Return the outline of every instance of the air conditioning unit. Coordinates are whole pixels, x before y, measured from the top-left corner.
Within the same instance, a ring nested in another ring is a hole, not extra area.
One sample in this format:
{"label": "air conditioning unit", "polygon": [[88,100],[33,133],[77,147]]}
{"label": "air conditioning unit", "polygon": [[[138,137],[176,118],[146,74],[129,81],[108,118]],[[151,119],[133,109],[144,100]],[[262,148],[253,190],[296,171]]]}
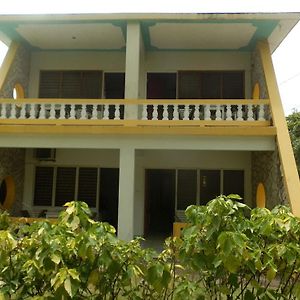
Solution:
{"label": "air conditioning unit", "polygon": [[56,157],[56,149],[48,148],[37,148],[35,152],[35,158],[41,161],[55,161]]}

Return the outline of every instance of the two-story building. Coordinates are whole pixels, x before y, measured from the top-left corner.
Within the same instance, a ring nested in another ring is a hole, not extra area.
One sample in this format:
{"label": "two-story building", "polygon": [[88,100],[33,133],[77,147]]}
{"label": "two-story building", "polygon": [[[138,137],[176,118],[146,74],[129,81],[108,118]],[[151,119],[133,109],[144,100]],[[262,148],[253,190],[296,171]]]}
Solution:
{"label": "two-story building", "polygon": [[170,234],[173,222],[184,218],[182,213],[189,204],[203,204],[220,194],[237,193],[252,207],[265,205],[270,208],[279,203],[289,203],[294,213],[300,216],[300,185],[272,63],[271,55],[300,18],[299,14],[252,14],[117,14],[0,16],[0,37],[9,47],[0,75],[0,202],[16,216],[28,212],[33,217],[44,211],[49,216],[56,214],[66,201],[77,200],[86,201],[98,217],[116,226],[120,238],[129,240],[135,236],[157,233]]}

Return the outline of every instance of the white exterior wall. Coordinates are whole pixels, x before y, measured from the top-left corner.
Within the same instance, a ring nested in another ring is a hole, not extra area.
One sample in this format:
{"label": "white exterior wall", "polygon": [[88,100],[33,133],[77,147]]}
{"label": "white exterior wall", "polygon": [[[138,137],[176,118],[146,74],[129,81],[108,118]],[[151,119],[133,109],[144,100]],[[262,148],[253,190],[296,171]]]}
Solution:
{"label": "white exterior wall", "polygon": [[[143,42],[140,45],[140,79],[138,95],[141,99],[146,97],[147,72],[176,72],[180,70],[245,70],[245,92],[246,98],[251,97],[251,55],[247,52],[219,52],[187,51],[183,52],[177,51],[172,51],[144,52]],[[39,74],[41,70],[101,70],[105,72],[125,72],[125,66],[126,56],[125,52],[93,52],[67,51],[63,52],[53,51],[44,51],[40,52],[33,52],[31,58],[29,93],[29,98],[34,98],[38,97],[39,81]]]}

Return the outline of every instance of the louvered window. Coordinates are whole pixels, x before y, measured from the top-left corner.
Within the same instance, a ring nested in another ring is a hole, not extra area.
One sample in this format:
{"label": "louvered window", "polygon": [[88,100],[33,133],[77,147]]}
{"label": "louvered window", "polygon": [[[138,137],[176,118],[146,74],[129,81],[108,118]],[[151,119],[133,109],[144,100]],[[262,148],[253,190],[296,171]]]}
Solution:
{"label": "louvered window", "polygon": [[101,98],[102,88],[102,71],[40,71],[39,98],[81,98],[94,99]]}
{"label": "louvered window", "polygon": [[178,98],[185,99],[241,99],[245,97],[244,90],[244,71],[178,71]]}
{"label": "louvered window", "polygon": [[[34,201],[34,205],[41,206],[53,206],[61,206],[70,201],[77,200],[86,202],[91,207],[96,207],[98,193],[97,192],[99,183],[98,176],[98,168],[89,168],[67,167],[36,167],[35,178]],[[53,190],[56,192],[53,194]]]}
{"label": "louvered window", "polygon": [[79,170],[78,187],[78,193],[77,198],[79,201],[83,201],[87,203],[90,207],[96,207],[97,191],[97,185],[98,169],[96,168],[80,168]]}
{"label": "louvered window", "polygon": [[35,183],[34,198],[34,202],[33,200],[34,205],[45,206],[51,206],[52,204],[52,198],[53,182],[54,168],[52,167],[36,167],[35,174]]}
{"label": "louvered window", "polygon": [[76,168],[66,167],[58,167],[57,169],[56,182],[55,206],[62,206],[64,203],[75,200],[75,195],[76,173]]}

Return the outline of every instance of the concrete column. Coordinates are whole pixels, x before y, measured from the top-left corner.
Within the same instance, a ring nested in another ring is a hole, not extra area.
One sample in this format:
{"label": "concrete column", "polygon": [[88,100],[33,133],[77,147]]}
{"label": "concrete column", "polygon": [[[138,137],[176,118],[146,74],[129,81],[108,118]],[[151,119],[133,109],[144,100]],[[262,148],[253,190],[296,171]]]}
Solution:
{"label": "concrete column", "polygon": [[[140,77],[140,72],[141,42],[142,44],[140,26],[139,22],[129,22],[127,25],[126,55],[126,62],[125,85],[125,99],[139,99]],[[132,105],[125,110],[125,119],[136,119],[137,115],[137,106]]]}
{"label": "concrete column", "polygon": [[129,241],[129,240],[133,239],[134,231],[134,203],[135,181],[135,149],[128,147],[123,147],[120,149],[119,182],[119,195],[118,218],[118,237],[123,240]]}

